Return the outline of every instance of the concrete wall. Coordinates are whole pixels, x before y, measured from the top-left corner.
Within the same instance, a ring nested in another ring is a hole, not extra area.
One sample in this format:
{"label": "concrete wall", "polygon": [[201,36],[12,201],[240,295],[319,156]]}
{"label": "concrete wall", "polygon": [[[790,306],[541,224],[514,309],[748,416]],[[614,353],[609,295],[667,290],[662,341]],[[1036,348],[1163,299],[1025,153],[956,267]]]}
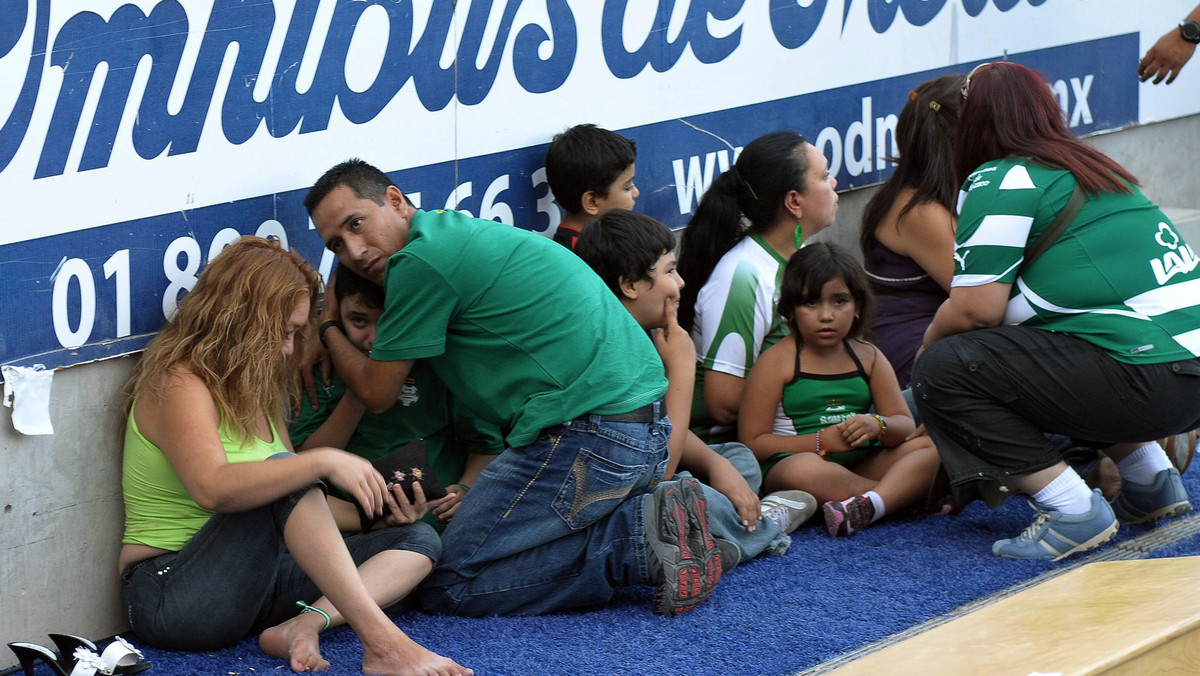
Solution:
{"label": "concrete wall", "polygon": [[[0,456],[6,470],[0,474],[0,619],[0,643],[22,640],[44,642],[46,631],[63,631],[103,638],[128,629],[119,609],[116,563],[122,527],[120,460],[124,399],[120,391],[131,370],[133,358],[122,358],[66,369],[55,374],[51,413],[56,434],[29,438],[13,431],[4,414],[0,427]],[[1200,209],[1200,176],[1194,168],[1200,153],[1200,115],[1121,131],[1092,138],[1091,142],[1138,175],[1150,197],[1165,207]],[[839,224],[820,236],[856,249],[858,222],[873,188],[842,193]],[[1200,243],[1199,227],[1184,231],[1194,244]],[[0,653],[0,668],[14,661],[8,652]]]}
{"label": "concrete wall", "polygon": [[[117,557],[123,525],[121,486],[121,447],[124,397],[120,393],[134,362],[132,356],[62,370],[55,374],[51,395],[51,414],[55,435],[28,437],[14,431],[6,413],[0,423],[0,458],[5,469],[0,474],[0,568],[4,576],[0,588],[0,642],[29,641],[45,644],[47,631],[70,632],[92,637],[106,637],[128,629],[120,611],[117,587]],[[0,667],[13,663],[14,657],[6,649],[0,656]]]}

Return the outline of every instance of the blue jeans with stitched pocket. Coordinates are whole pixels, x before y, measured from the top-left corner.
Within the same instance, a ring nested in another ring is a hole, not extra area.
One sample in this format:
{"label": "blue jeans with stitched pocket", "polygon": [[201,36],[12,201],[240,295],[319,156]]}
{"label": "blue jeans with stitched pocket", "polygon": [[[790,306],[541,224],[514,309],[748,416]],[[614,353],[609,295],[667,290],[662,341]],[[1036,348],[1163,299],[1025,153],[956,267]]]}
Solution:
{"label": "blue jeans with stitched pocket", "polygon": [[422,604],[432,612],[473,616],[504,614],[530,615],[609,601],[616,587],[648,583],[642,497],[656,487],[665,471],[670,425],[655,403],[655,423],[608,422],[593,414],[544,430],[532,444],[507,450],[487,466],[443,534],[443,559],[418,591]]}

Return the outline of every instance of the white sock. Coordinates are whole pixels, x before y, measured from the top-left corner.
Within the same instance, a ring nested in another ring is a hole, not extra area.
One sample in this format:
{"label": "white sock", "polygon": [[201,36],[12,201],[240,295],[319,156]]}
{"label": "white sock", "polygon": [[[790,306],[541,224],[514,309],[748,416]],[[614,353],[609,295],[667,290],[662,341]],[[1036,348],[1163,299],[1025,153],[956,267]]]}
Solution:
{"label": "white sock", "polygon": [[1152,484],[1158,472],[1173,467],[1165,452],[1157,442],[1147,442],[1116,464],[1123,480],[1145,485]]}
{"label": "white sock", "polygon": [[1031,497],[1038,503],[1046,507],[1071,515],[1084,514],[1092,509],[1092,491],[1074,469],[1068,467],[1060,475]]}
{"label": "white sock", "polygon": [[874,514],[871,520],[872,524],[883,517],[885,513],[885,507],[883,499],[874,491],[869,491],[863,494],[863,497],[869,499],[873,506],[874,510]]}

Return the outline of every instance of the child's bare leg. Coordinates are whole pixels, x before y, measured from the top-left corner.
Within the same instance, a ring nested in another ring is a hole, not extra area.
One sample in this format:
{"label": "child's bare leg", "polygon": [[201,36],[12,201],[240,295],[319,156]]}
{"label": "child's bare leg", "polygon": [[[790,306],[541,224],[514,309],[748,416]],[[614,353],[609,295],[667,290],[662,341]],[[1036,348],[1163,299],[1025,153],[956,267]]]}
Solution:
{"label": "child's bare leg", "polygon": [[888,513],[896,512],[920,501],[927,493],[937,470],[939,456],[930,437],[918,437],[890,449],[886,449],[863,460],[854,468],[870,479],[879,479],[873,490],[880,496],[887,508]]}
{"label": "child's bare leg", "polygon": [[[348,623],[362,641],[364,651],[363,670],[372,674],[414,676],[441,676],[468,675],[474,672],[424,648],[407,637],[383,612],[380,605],[390,605],[407,593],[430,569],[428,558],[418,555],[423,561],[415,572],[396,568],[397,564],[406,566],[415,559],[393,556],[407,552],[382,553],[365,562],[361,573],[355,566],[329,511],[323,494],[312,489],[295,507],[284,530],[285,543],[300,567],[326,595],[315,605],[330,613],[331,619]],[[325,624],[319,613],[305,613],[263,632],[259,642],[266,653],[290,659],[294,671],[318,670],[328,665],[319,654],[317,633]]]}
{"label": "child's bare leg", "polygon": [[785,458],[775,465],[764,479],[764,492],[773,492],[781,490],[798,489],[810,493],[819,504],[829,501],[839,501],[875,489],[877,481],[854,473],[844,466],[826,460],[812,453],[801,453]]}

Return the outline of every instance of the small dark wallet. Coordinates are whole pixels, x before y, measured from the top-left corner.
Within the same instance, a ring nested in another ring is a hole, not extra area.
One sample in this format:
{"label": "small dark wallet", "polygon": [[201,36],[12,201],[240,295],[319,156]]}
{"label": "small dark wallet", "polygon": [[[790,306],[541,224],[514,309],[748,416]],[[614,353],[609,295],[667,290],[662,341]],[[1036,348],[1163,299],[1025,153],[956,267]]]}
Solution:
{"label": "small dark wallet", "polygon": [[410,501],[415,499],[412,485],[414,481],[419,483],[427,501],[436,500],[447,495],[446,487],[439,482],[429,464],[427,453],[427,442],[423,439],[415,439],[391,454],[371,461],[373,465],[386,481],[389,491],[395,484],[399,484]]}

